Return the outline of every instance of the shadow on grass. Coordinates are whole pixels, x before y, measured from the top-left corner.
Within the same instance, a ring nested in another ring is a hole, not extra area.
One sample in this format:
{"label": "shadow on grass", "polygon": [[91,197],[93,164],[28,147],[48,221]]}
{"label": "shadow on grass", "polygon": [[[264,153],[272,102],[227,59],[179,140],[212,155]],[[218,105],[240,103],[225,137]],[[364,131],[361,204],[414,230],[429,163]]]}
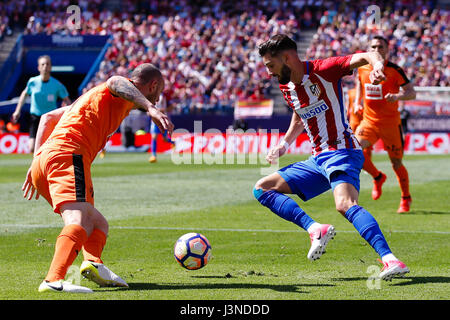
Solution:
{"label": "shadow on grass", "polygon": [[[395,282],[390,282],[388,283],[392,283],[393,286],[403,286],[419,284],[434,283],[450,283],[450,277],[441,276],[437,276],[423,277],[417,276],[419,277],[397,277],[392,280]],[[365,277],[351,277],[349,278],[336,278],[330,279],[333,281],[365,281],[369,278]],[[394,283],[397,281],[403,281],[399,283]]]}
{"label": "shadow on grass", "polygon": [[187,284],[163,283],[160,284],[156,283],[129,283],[130,287],[126,290],[177,290],[208,289],[212,290],[225,289],[269,289],[280,292],[309,293],[300,289],[303,287],[329,287],[335,285],[327,284],[295,284],[289,285],[265,284],[243,283],[209,283]]}
{"label": "shadow on grass", "polygon": [[450,277],[438,276],[433,276],[431,277],[409,277],[397,278],[400,280],[405,280],[404,282],[392,284],[395,286],[402,286],[418,284],[433,283],[450,283]]}
{"label": "shadow on grass", "polygon": [[450,212],[448,211],[438,211],[420,210],[411,210],[410,212],[404,213],[402,214],[405,215],[441,215],[450,214]]}

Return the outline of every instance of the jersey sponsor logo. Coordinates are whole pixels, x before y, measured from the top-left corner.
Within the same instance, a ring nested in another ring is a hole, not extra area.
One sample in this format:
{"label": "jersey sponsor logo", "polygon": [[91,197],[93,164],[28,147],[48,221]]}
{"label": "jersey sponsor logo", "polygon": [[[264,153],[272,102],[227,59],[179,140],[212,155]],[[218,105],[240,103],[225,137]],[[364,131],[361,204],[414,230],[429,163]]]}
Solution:
{"label": "jersey sponsor logo", "polygon": [[320,100],[306,107],[302,108],[299,107],[295,109],[297,113],[303,120],[307,120],[320,114],[324,112],[329,109],[328,105],[323,101],[325,100]]}
{"label": "jersey sponsor logo", "polygon": [[365,83],[365,98],[369,100],[382,100],[383,98],[382,90],[382,86],[381,84],[375,85],[369,83]]}

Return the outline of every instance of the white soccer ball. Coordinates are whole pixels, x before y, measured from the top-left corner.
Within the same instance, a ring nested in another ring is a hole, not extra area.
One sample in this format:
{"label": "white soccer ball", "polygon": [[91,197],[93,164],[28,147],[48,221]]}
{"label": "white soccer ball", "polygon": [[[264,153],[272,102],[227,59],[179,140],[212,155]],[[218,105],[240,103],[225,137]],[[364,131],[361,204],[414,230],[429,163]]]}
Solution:
{"label": "white soccer ball", "polygon": [[203,235],[199,233],[187,233],[179,238],[175,244],[174,249],[174,255],[177,262],[183,267],[190,270],[194,270],[199,269],[205,266],[209,261],[211,257],[211,246],[207,238]]}

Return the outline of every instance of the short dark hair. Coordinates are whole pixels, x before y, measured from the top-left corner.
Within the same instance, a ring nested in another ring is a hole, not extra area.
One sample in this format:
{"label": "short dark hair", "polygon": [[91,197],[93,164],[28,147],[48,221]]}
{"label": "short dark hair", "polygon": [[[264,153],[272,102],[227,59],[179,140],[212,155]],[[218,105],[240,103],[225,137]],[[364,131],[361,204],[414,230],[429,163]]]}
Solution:
{"label": "short dark hair", "polygon": [[376,36],[373,36],[371,40],[379,40],[383,42],[388,46],[389,46],[389,44],[388,40],[384,37],[379,35],[374,35]]}
{"label": "short dark hair", "polygon": [[268,40],[264,42],[258,46],[258,50],[261,57],[268,53],[272,56],[276,56],[279,53],[285,50],[293,50],[297,51],[297,46],[296,42],[286,35],[284,34],[278,34],[273,36]]}
{"label": "short dark hair", "polygon": [[153,80],[159,80],[163,79],[163,77],[161,71],[154,65],[150,63],[143,63],[136,67],[133,71],[130,77],[130,79],[137,82],[141,84],[146,84]]}

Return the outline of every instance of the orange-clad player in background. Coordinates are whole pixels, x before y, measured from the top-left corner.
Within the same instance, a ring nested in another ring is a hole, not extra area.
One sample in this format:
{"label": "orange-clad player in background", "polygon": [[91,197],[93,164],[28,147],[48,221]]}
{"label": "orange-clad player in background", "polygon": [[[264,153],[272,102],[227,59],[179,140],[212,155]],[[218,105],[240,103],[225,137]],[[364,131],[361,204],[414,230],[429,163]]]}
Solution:
{"label": "orange-clad player in background", "polygon": [[357,89],[356,88],[352,88],[347,91],[347,115],[349,119],[349,123],[352,130],[355,133],[356,129],[362,120],[363,118],[363,109],[359,108],[360,104],[361,103],[355,104],[356,94]]}
{"label": "orange-clad player in background", "polygon": [[372,197],[375,201],[382,195],[382,186],[386,179],[386,175],[377,169],[371,160],[371,156],[368,148],[381,139],[388,154],[401,189],[401,198],[400,205],[397,212],[401,213],[410,211],[411,197],[409,190],[409,180],[408,173],[402,162],[404,144],[400,116],[398,109],[398,100],[409,100],[415,98],[415,91],[413,85],[408,79],[401,68],[387,60],[388,52],[388,43],[386,39],[380,36],[375,36],[370,43],[369,51],[377,51],[385,60],[385,69],[386,80],[377,85],[370,84],[369,76],[372,66],[364,66],[358,69],[358,79],[360,83],[360,90],[364,104],[363,120],[358,127],[356,131],[356,136],[364,149],[365,156],[365,160],[363,168],[374,178],[374,184],[372,192]]}
{"label": "orange-clad player in background", "polygon": [[54,256],[47,275],[39,288],[39,292],[49,291],[62,292],[76,292],[89,293],[91,289],[63,281],[69,267],[82,249],[84,259],[79,272],[101,286],[119,286],[128,287],[127,283],[104,265],[101,256],[108,233],[108,223],[104,216],[94,207],[94,194],[90,171],[91,164],[96,156],[132,109],[137,108],[146,110],[162,131],[172,132],[173,126],[169,119],[154,106],[164,88],[164,81],[160,70],[151,64],[141,64],[132,73],[130,79],[118,76],[110,77],[108,81],[93,88],[77,99],[72,105],[53,111],[42,116],[37,135],[34,157],[23,186],[24,196],[30,201],[36,192],[36,200],[41,194],[49,203],[55,212],[61,215],[64,226],[56,241]]}
{"label": "orange-clad player in background", "polygon": [[[361,95],[361,90],[360,83],[357,76],[355,78],[355,86],[347,91],[347,116],[349,120],[349,124],[351,129],[355,134],[357,128],[363,119],[363,112],[364,110],[362,105],[363,101]],[[365,148],[363,152],[366,158],[370,158],[373,150],[373,146]]]}

